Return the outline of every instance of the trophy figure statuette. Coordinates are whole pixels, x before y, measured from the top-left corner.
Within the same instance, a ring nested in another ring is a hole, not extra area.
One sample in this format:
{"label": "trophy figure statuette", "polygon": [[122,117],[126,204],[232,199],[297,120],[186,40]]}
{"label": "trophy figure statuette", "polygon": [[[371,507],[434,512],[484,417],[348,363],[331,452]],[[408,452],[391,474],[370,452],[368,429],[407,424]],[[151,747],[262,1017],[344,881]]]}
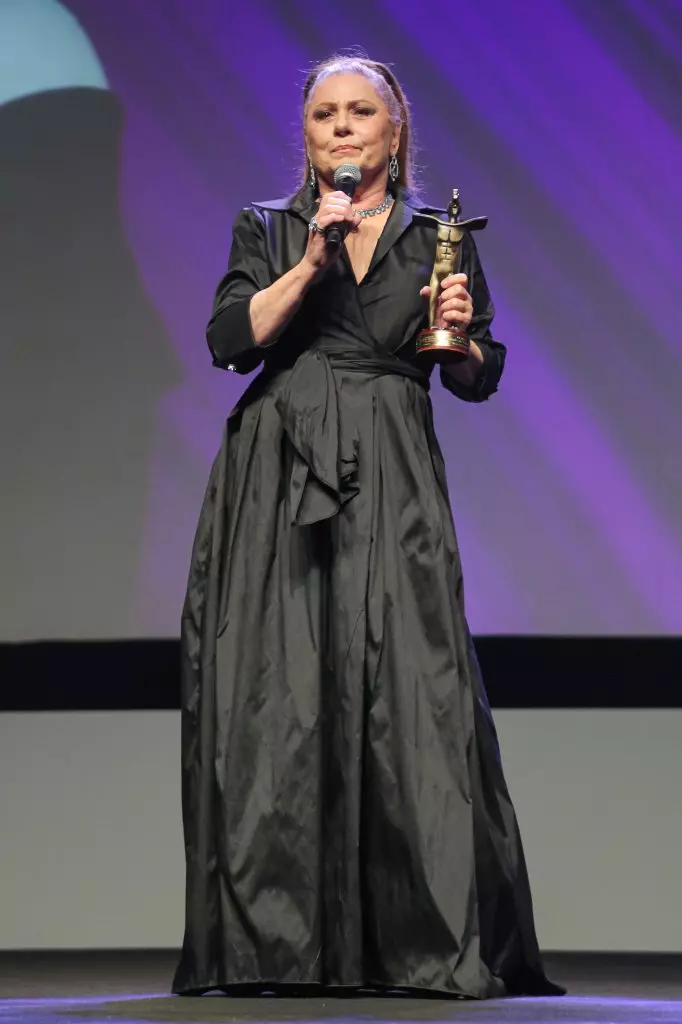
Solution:
{"label": "trophy figure statuette", "polygon": [[429,327],[419,332],[416,345],[417,355],[438,362],[460,362],[467,359],[469,354],[470,340],[465,330],[453,326],[437,327],[437,306],[443,280],[451,274],[458,273],[461,265],[461,246],[465,231],[480,230],[486,226],[488,217],[481,217],[463,221],[458,220],[461,209],[458,189],[453,189],[452,198],[447,209],[448,220],[444,221],[430,215],[424,215],[437,223],[437,236],[435,260],[430,281],[429,314]]}

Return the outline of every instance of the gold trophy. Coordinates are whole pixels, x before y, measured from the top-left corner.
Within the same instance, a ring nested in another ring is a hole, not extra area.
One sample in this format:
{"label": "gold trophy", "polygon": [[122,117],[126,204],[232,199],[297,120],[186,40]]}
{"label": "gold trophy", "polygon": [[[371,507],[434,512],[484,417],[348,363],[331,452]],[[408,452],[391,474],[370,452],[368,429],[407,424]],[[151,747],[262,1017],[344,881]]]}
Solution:
{"label": "gold trophy", "polygon": [[465,221],[459,221],[460,208],[459,189],[453,189],[451,201],[447,209],[448,221],[443,221],[430,215],[424,215],[437,222],[437,237],[435,261],[430,281],[429,316],[430,327],[419,332],[416,345],[417,355],[438,362],[458,362],[468,359],[470,341],[466,331],[456,327],[436,328],[438,299],[441,292],[441,282],[450,275],[458,272],[461,265],[461,245],[465,231],[482,230],[487,225],[488,217],[475,218]]}

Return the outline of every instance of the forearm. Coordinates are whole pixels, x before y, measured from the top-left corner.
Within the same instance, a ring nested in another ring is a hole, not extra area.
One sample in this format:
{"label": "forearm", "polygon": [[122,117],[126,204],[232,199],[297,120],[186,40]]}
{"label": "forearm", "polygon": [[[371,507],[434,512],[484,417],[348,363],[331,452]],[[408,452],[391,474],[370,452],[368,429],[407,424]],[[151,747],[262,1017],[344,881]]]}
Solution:
{"label": "forearm", "polygon": [[255,345],[266,345],[276,340],[298,310],[307,292],[318,276],[318,271],[304,259],[302,261],[268,287],[256,293],[252,298],[249,305],[249,315]]}

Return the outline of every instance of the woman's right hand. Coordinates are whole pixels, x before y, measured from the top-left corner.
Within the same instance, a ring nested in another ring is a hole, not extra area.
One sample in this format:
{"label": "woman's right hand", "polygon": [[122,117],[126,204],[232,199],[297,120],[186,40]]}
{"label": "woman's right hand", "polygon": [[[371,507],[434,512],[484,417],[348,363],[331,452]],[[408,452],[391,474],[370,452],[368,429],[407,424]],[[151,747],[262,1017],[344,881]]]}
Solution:
{"label": "woman's right hand", "polygon": [[324,195],[319,204],[315,218],[319,231],[310,231],[304,257],[304,261],[318,273],[325,270],[337,258],[341,247],[330,246],[327,241],[324,232],[330,225],[337,223],[348,222],[350,232],[358,229],[362,219],[354,210],[350,199],[344,192],[334,191]]}

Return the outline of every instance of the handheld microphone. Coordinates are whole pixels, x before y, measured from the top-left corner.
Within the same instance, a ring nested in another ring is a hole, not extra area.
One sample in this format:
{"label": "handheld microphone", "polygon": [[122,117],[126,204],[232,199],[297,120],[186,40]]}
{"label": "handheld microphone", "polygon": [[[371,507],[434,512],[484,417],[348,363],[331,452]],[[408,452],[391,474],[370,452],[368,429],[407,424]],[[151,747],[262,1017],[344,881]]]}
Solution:
{"label": "handheld microphone", "polygon": [[[346,163],[339,166],[334,173],[334,184],[337,190],[343,192],[352,200],[355,190],[361,179],[361,170],[356,164]],[[340,247],[348,231],[349,225],[347,221],[339,224],[332,224],[326,229],[325,236],[328,245],[334,248]]]}

